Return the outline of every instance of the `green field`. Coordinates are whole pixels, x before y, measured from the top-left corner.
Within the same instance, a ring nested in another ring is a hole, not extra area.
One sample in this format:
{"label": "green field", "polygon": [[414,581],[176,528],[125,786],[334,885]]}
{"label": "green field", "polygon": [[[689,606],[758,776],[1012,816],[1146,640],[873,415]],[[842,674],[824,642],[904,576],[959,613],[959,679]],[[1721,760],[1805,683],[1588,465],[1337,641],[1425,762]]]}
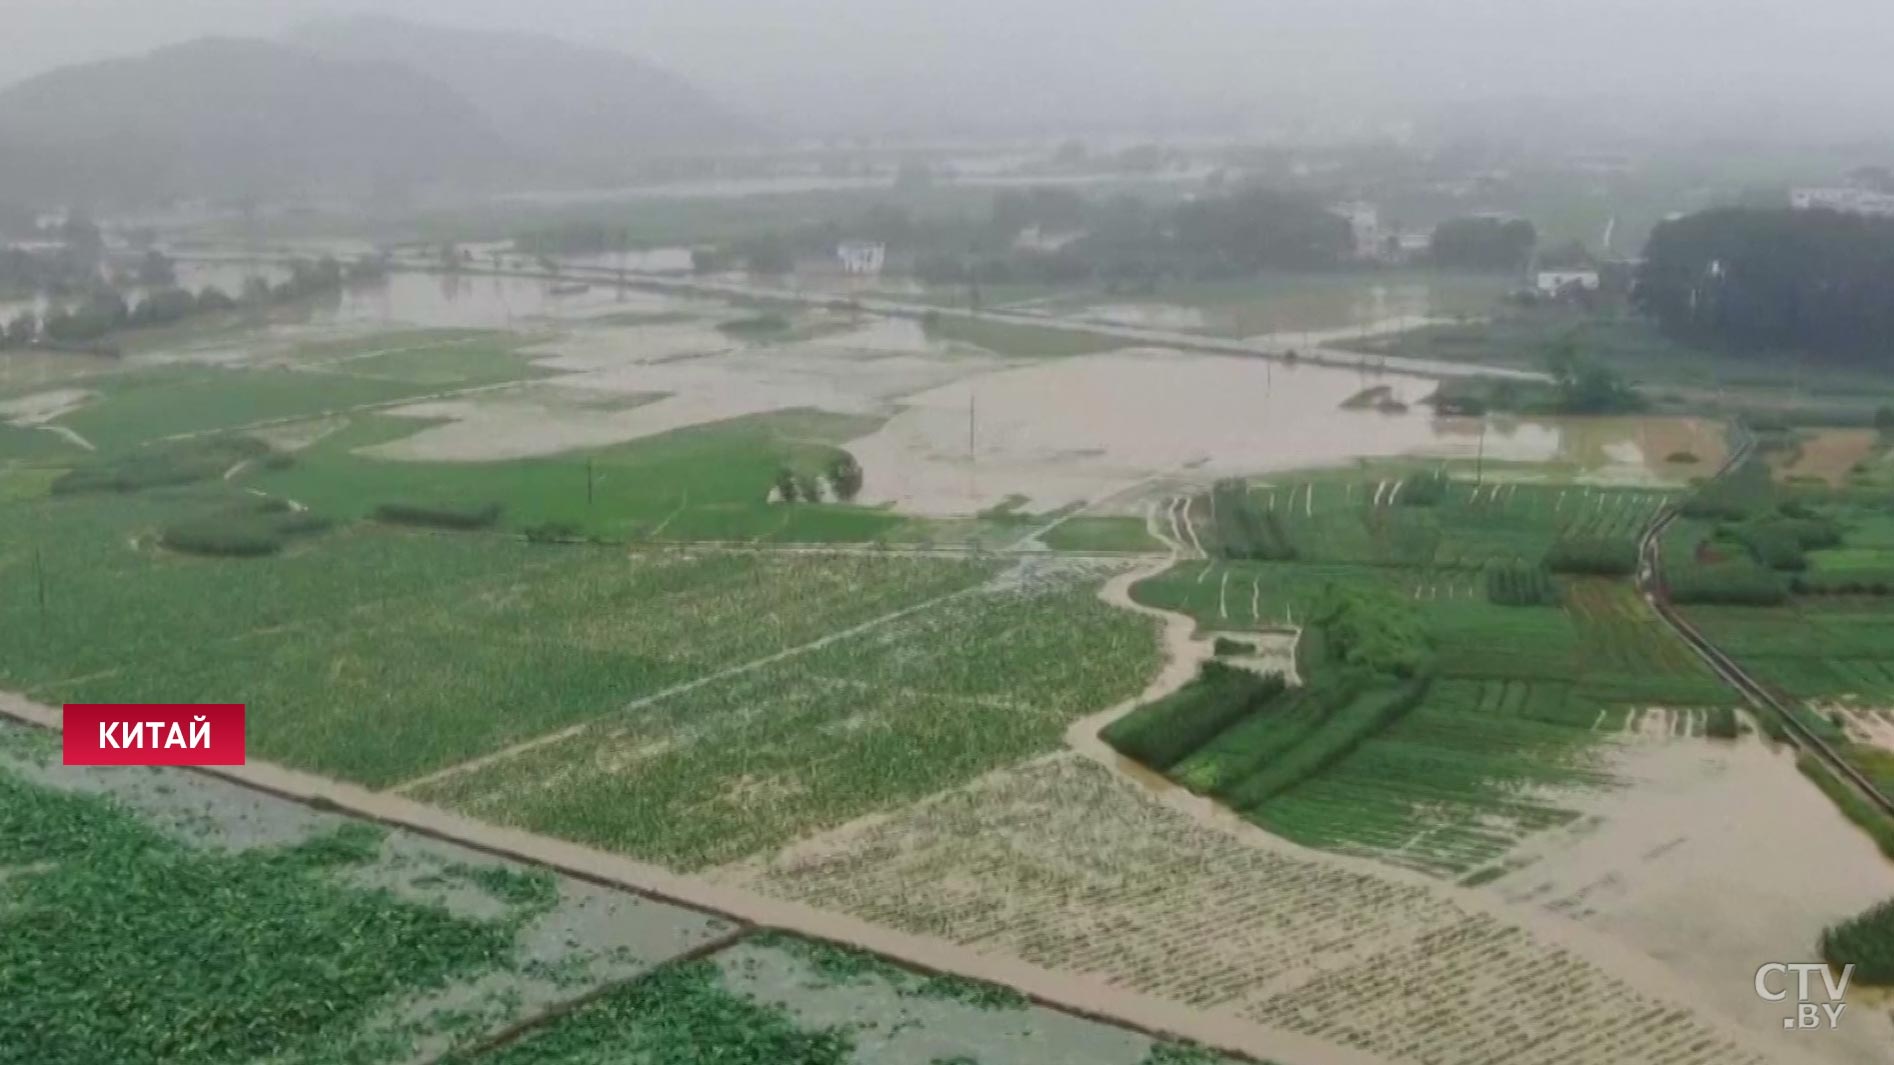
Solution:
{"label": "green field", "polygon": [[[1540,561],[1562,537],[1608,537],[1631,542],[1666,499],[1667,493],[1653,489],[1526,483],[1515,480],[1474,481],[1471,469],[1456,469],[1435,501],[1422,505],[1414,503],[1414,488],[1438,473],[1409,465],[1363,471],[1333,471],[1286,475],[1266,483],[1250,483],[1242,496],[1249,511],[1280,529],[1296,560],[1311,563],[1344,563],[1477,570],[1494,560]],[[1190,510],[1201,539],[1218,527],[1207,495],[1194,500]],[[1207,541],[1206,549],[1217,555],[1228,555]]]}
{"label": "green field", "polygon": [[48,701],[242,701],[249,704],[256,755],[383,786],[613,709],[661,688],[782,650],[980,581],[991,571],[986,564],[876,555],[782,557],[740,552],[625,552],[606,548],[537,545],[489,535],[418,532],[361,524],[329,532],[272,557],[237,561],[180,556],[154,548],[151,538],[167,521],[202,510],[201,489],[182,489],[122,496],[56,498],[17,508],[0,531],[0,685]]}
{"label": "green field", "polygon": [[[1547,787],[1589,787],[1605,780],[1597,749],[1598,740],[1624,728],[1632,712],[1654,706],[1701,709],[1729,706],[1736,698],[1669,634],[1626,582],[1595,579],[1560,581],[1560,606],[1506,607],[1486,601],[1477,581],[1453,573],[1389,567],[1271,563],[1187,563],[1134,589],[1138,600],[1194,615],[1203,630],[1250,628],[1251,585],[1265,608],[1257,624],[1301,623],[1331,583],[1406,594],[1435,643],[1438,676],[1416,706],[1313,777],[1244,812],[1258,823],[1302,843],[1368,853],[1441,875],[1464,875],[1500,858],[1527,833],[1570,821],[1572,809],[1544,796]],[[1220,573],[1230,573],[1243,616],[1228,620],[1217,613]],[[1253,752],[1268,740],[1233,729],[1207,747],[1212,762],[1219,745]],[[1188,784],[1205,761],[1181,766],[1177,779]]]}
{"label": "green field", "polygon": [[[1169,769],[1174,780],[1229,801],[1253,821],[1301,843],[1366,853],[1442,876],[1487,875],[1522,838],[1576,817],[1554,789],[1602,786],[1609,781],[1598,744],[1648,707],[1678,708],[1675,728],[1696,733],[1727,713],[1735,697],[1667,630],[1636,594],[1629,576],[1540,578],[1548,594],[1534,606],[1494,600],[1486,568],[1499,562],[1530,573],[1559,545],[1581,540],[1621,544],[1634,558],[1636,536],[1665,498],[1656,491],[1551,485],[1444,483],[1401,498],[1421,478],[1407,475],[1319,475],[1215,494],[1194,499],[1188,512],[1210,559],[1183,562],[1133,588],[1139,602],[1193,616],[1201,633],[1292,625],[1304,627],[1335,587],[1396,598],[1410,610],[1432,643],[1433,681],[1414,705],[1378,716],[1371,697],[1326,702],[1295,694],[1225,729]],[[1354,713],[1367,724],[1313,771],[1268,788],[1239,780],[1318,741],[1327,722]],[[1279,542],[1270,561],[1239,557],[1245,519]]]}
{"label": "green field", "polygon": [[766,931],[398,830],[384,830],[181,770],[105,771],[59,767],[57,734],[0,724],[0,1015],[0,1060],[38,1065],[242,1065],[262,1061],[333,1065],[583,1065],[609,1060],[774,1065],[926,1065],[947,1060],[1037,1065],[1049,1054],[1106,1065],[1225,1065],[1226,1058],[1032,1004],[1017,990],[945,974],[918,973],[871,954]]}
{"label": "green field", "polygon": [[[103,398],[57,420],[106,452],[177,434],[201,433],[398,401],[442,391],[447,387],[472,387],[463,381],[447,385],[397,376],[373,376],[352,370],[265,368],[225,369],[194,367],[128,372],[99,385]],[[502,381],[529,376],[521,366]]]}
{"label": "green field", "polygon": [[696,426],[620,445],[541,458],[491,462],[444,463],[383,460],[357,452],[416,432],[424,423],[388,416],[361,416],[299,453],[287,468],[250,470],[238,483],[283,498],[293,499],[335,519],[360,519],[386,503],[500,504],[500,527],[518,531],[551,528],[561,537],[594,537],[612,540],[765,540],[791,542],[864,542],[889,536],[904,520],[883,511],[838,504],[771,504],[768,494],[781,470],[820,475],[843,451],[836,445],[864,431],[864,419],[811,411],[790,411]]}
{"label": "green field", "polygon": [[1147,622],[1098,602],[1089,579],[1064,576],[977,592],[795,658],[598,720],[586,732],[420,789],[419,796],[481,817],[624,852],[676,867],[695,868],[743,858],[816,831],[961,784],[983,773],[1059,747],[1067,724],[1137,692],[1158,662]]}

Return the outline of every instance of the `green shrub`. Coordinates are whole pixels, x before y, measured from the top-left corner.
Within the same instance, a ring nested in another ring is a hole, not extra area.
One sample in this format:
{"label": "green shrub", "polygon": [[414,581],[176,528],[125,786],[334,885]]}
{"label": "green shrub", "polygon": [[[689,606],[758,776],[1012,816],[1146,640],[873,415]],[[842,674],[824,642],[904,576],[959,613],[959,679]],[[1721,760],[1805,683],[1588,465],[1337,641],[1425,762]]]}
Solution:
{"label": "green shrub", "polygon": [[1757,563],[1770,569],[1795,571],[1807,568],[1807,561],[1799,541],[1793,532],[1776,523],[1752,523],[1724,526],[1722,531],[1725,536],[1742,545]]}
{"label": "green shrub", "polygon": [[1712,564],[1687,564],[1674,567],[1665,574],[1671,601],[1681,604],[1709,604],[1763,606],[1779,605],[1788,599],[1788,585],[1774,573],[1747,559]]}
{"label": "green shrub", "polygon": [[1277,758],[1229,788],[1222,798],[1239,809],[1251,810],[1323,771],[1356,749],[1365,740],[1393,724],[1422,700],[1429,685],[1425,677],[1390,687],[1371,687],[1331,713],[1312,731]]}
{"label": "green shrub", "polygon": [[1328,584],[1318,595],[1310,610],[1308,626],[1321,628],[1325,659],[1333,666],[1375,677],[1410,678],[1429,673],[1434,658],[1424,624],[1410,601],[1383,589]]}
{"label": "green shrub", "polygon": [[1153,769],[1164,772],[1252,710],[1281,694],[1286,686],[1281,675],[1261,676],[1253,672],[1212,661],[1204,664],[1198,676],[1175,693],[1141,707],[1112,723],[1100,735],[1116,750]]}
{"label": "green shrub", "polygon": [[1517,561],[1496,561],[1488,564],[1484,573],[1485,590],[1489,601],[1500,606],[1532,606],[1557,604],[1558,598],[1557,591],[1547,571],[1543,566]]}
{"label": "green shrub", "polygon": [[1876,985],[1894,984],[1894,898],[1876,905],[1858,916],[1828,927],[1821,934],[1819,945],[1822,958],[1831,965],[1841,967],[1851,964],[1855,966],[1854,978],[1865,984]]}
{"label": "green shrub", "polygon": [[1735,709],[1726,705],[1709,708],[1705,729],[1706,735],[1712,738],[1731,740],[1738,738],[1739,730],[1737,715]]}
{"label": "green shrub", "polygon": [[460,504],[423,504],[398,502],[381,504],[375,508],[374,515],[377,520],[387,523],[461,530],[468,530],[490,527],[497,523],[503,510],[500,503]]}
{"label": "green shrub", "polygon": [[52,483],[50,491],[56,495],[112,492],[123,493],[217,479],[235,464],[271,454],[268,444],[250,437],[222,436],[173,442],[102,458],[68,471]]}
{"label": "green shrub", "polygon": [[1550,545],[1544,560],[1546,568],[1556,573],[1596,576],[1626,576],[1635,572],[1638,565],[1638,544],[1633,538],[1621,536],[1579,536],[1563,536]]}
{"label": "green shrub", "polygon": [[864,472],[856,459],[851,454],[843,453],[831,462],[827,472],[829,482],[837,498],[843,502],[850,502],[858,495],[863,485]]}
{"label": "green shrub", "polygon": [[568,522],[547,521],[528,526],[523,531],[527,541],[534,543],[554,543],[567,542],[580,538],[582,534],[579,527]]}
{"label": "green shrub", "polygon": [[1840,529],[1834,522],[1811,515],[1792,516],[1779,513],[1737,524],[1724,525],[1718,530],[1722,535],[1741,544],[1758,563],[1775,570],[1798,571],[1808,568],[1805,551],[1839,546],[1842,539]]}
{"label": "green shrub", "polygon": [[290,510],[286,501],[267,500],[250,507],[238,507],[202,515],[173,523],[161,529],[159,541],[165,548],[179,552],[217,557],[251,558],[271,555],[281,550],[290,538],[320,533],[330,526],[330,521],[311,512]]}
{"label": "green shrub", "polygon": [[168,549],[193,554],[227,557],[258,557],[277,553],[284,544],[283,538],[264,522],[206,518],[175,524],[162,529],[160,543]]}
{"label": "green shrub", "polygon": [[1753,455],[1742,464],[1725,475],[1707,482],[1678,508],[1685,517],[1719,520],[1742,520],[1753,514],[1773,509],[1775,502],[1769,467],[1758,455]]}

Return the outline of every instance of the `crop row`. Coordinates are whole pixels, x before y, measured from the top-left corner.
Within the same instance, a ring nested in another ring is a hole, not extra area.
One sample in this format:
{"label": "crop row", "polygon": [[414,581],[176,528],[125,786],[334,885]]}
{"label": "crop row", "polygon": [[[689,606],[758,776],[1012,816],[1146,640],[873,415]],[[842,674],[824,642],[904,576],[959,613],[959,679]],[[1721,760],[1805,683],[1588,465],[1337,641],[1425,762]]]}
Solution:
{"label": "crop row", "polygon": [[[1643,995],[1604,970],[1525,931],[1471,914],[1427,889],[1313,859],[1298,851],[1248,844],[1145,798],[1088,761],[1069,756],[982,779],[811,851],[749,870],[743,882],[756,889],[1062,971],[1088,974],[1112,984],[1354,1045],[1392,1059],[1458,1065],[1517,1060],[1541,1065],[1649,1060],[1698,1065],[1750,1062],[1691,1014]],[[1526,1032],[1542,1032],[1549,1042],[1542,1052],[1527,1042]]]}
{"label": "crop row", "polygon": [[610,715],[580,734],[420,789],[418,795],[483,817],[689,869],[729,862],[829,826],[910,801],[1059,745],[1070,721],[1121,701],[1145,685],[1157,654],[1147,621],[1099,602],[1086,580],[1069,579],[1025,588],[981,591],[783,660]]}
{"label": "crop row", "polygon": [[311,549],[233,563],[127,549],[128,535],[199,510],[193,498],[67,498],[37,505],[29,520],[0,522],[0,685],[53,702],[202,701],[247,703],[253,755],[379,786],[400,782],[611,711],[645,695],[791,648],[981,582],[995,571],[990,563],[862,554],[777,556],[736,552],[623,551],[543,547],[487,536],[415,534],[365,525],[331,532]]}

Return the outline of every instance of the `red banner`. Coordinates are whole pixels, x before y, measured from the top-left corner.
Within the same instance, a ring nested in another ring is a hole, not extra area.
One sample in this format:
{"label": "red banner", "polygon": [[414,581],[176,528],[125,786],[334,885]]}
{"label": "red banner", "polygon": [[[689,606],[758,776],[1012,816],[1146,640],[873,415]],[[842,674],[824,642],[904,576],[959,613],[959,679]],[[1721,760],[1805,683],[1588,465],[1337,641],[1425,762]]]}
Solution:
{"label": "red banner", "polygon": [[65,704],[63,712],[64,764],[76,766],[149,766],[242,765],[245,760],[245,704]]}

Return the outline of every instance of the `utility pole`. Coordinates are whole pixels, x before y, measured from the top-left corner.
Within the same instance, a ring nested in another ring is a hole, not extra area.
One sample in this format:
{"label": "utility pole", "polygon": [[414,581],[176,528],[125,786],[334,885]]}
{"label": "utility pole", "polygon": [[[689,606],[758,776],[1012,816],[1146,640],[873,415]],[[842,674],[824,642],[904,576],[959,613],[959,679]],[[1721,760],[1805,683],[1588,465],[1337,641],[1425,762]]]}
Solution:
{"label": "utility pole", "polygon": [[588,457],[586,461],[586,493],[588,508],[592,505],[594,498],[594,458]]}
{"label": "utility pole", "polygon": [[46,589],[42,550],[36,542],[34,553],[34,564],[37,592],[37,603],[42,625],[44,625],[46,613]]}

